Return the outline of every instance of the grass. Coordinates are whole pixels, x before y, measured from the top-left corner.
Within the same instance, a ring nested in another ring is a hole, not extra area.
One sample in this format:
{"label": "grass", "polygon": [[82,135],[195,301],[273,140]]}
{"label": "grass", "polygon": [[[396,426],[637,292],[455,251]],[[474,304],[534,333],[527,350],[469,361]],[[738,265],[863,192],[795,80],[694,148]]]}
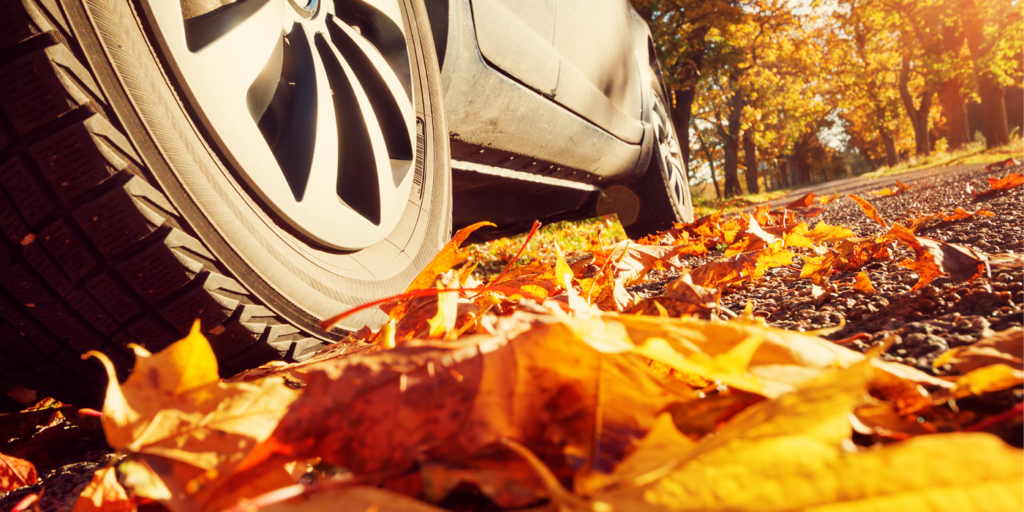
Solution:
{"label": "grass", "polygon": [[960,150],[948,152],[935,152],[930,155],[922,157],[913,156],[893,167],[883,167],[875,171],[861,175],[867,179],[898,175],[908,172],[937,167],[943,167],[952,165],[985,164],[1003,161],[1011,158],[1024,159],[1024,140],[1016,137],[1010,144],[990,149],[985,149],[983,144],[973,143]]}
{"label": "grass", "polygon": [[[537,232],[518,261],[520,265],[535,262],[544,258],[549,259],[555,254],[553,245],[558,244],[568,260],[588,251],[593,243],[603,243],[606,247],[628,238],[615,215],[575,221],[566,221],[543,226]],[[498,239],[485,243],[473,245],[468,249],[473,256],[474,260],[480,263],[479,273],[486,277],[498,273],[510,262],[526,241],[527,233],[516,236]]]}

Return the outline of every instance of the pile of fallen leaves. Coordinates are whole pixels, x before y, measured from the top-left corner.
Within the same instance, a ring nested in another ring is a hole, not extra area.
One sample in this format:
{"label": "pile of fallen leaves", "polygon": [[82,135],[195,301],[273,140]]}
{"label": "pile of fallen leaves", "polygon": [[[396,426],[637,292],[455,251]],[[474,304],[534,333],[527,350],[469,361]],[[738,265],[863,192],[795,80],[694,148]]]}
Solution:
{"label": "pile of fallen leaves", "polygon": [[[135,368],[122,385],[105,355],[89,352],[106,366],[110,381],[100,418],[108,444],[121,455],[94,475],[74,510],[124,510],[161,505],[173,511],[260,510],[608,510],[1021,510],[1024,469],[1022,452],[985,431],[1022,413],[1021,405],[987,418],[957,407],[957,400],[1016,388],[1024,384],[1024,336],[1018,327],[942,354],[934,365],[953,368],[945,378],[878,358],[895,340],[887,339],[863,354],[819,337],[839,329],[802,333],[769,328],[748,309],[740,314],[721,307],[722,290],[763,279],[767,269],[803,262],[799,272],[821,297],[847,286],[870,293],[873,284],[862,270],[852,282],[831,282],[831,275],[892,258],[901,244],[914,254],[899,264],[918,273],[917,289],[940,276],[970,282],[999,266],[1020,268],[1021,254],[988,254],[914,234],[916,227],[933,218],[953,219],[987,214],[962,210],[889,223],[863,198],[851,196],[884,232],[858,239],[850,229],[810,221],[837,198],[807,196],[782,208],[761,207],[726,219],[720,212],[647,238],[605,246],[597,235],[583,258],[568,263],[556,243],[550,260],[509,267],[487,283],[478,280],[463,241],[485,222],[461,230],[401,295],[356,308],[380,307],[390,318],[380,330],[363,329],[302,363],[274,362],[221,381],[213,352],[197,325],[189,336],[154,355],[137,346]],[[0,491],[35,482],[35,469],[27,461],[0,456]],[[645,297],[632,291],[655,269],[680,272],[658,297]],[[993,181],[993,187],[1021,186],[1020,174]],[[688,269],[681,256],[697,257],[704,264]],[[325,328],[343,320],[353,309],[323,323]],[[18,505],[31,510],[35,493]]]}

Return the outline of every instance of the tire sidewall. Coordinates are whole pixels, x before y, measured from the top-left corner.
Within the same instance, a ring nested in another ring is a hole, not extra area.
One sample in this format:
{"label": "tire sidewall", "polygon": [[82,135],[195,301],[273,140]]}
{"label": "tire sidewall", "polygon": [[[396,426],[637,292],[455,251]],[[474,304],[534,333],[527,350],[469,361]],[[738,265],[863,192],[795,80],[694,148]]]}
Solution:
{"label": "tire sidewall", "polygon": [[[79,0],[95,38],[105,55],[86,55],[91,64],[104,64],[110,75],[98,72],[103,91],[112,97],[114,109],[154,179],[193,231],[211,251],[217,262],[274,311],[306,331],[318,334],[317,321],[361,303],[402,292],[450,236],[451,188],[447,134],[437,62],[422,0],[403,0],[413,80],[418,152],[414,171],[420,190],[415,185],[401,222],[388,238],[366,249],[349,253],[326,251],[303,241],[270,215],[244,187],[236,171],[229,167],[189,112],[160,58],[151,34],[146,34],[144,16],[124,2],[107,3],[101,0]],[[350,329],[380,323],[386,317],[377,310],[354,316],[343,327]],[[345,334],[339,330],[323,336],[336,339]]]}

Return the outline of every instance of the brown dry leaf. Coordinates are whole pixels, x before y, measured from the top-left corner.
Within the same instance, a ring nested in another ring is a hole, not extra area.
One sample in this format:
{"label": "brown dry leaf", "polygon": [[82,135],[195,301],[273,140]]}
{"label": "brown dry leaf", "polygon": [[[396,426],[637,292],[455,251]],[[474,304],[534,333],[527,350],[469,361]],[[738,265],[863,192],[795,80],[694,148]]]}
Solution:
{"label": "brown dry leaf", "polygon": [[1012,173],[1001,179],[993,178],[988,178],[990,189],[975,195],[975,199],[986,197],[994,194],[1000,191],[1021,186],[1024,185],[1024,175],[1017,173]]}
{"label": "brown dry leaf", "polygon": [[[536,452],[559,474],[571,476],[570,467],[606,472],[633,449],[661,411],[671,403],[691,398],[688,392],[672,391],[662,376],[653,372],[641,358],[628,354],[614,332],[599,319],[573,319],[573,328],[548,315],[536,317],[521,312],[499,319],[498,336],[467,336],[454,341],[415,340],[389,351],[359,354],[333,361],[322,370],[310,372],[307,386],[269,439],[252,452],[243,466],[251,471],[237,477],[246,480],[267,466],[317,456],[360,475],[408,469],[425,457],[435,461],[463,458],[506,437],[519,440]],[[602,352],[591,346],[604,343]],[[618,337],[626,336],[619,326]]]}
{"label": "brown dry leaf", "polygon": [[816,195],[812,192],[811,192],[788,204],[785,208],[802,216],[811,217],[819,215],[825,211],[825,209],[816,205]]}
{"label": "brown dry leaf", "polygon": [[[615,269],[614,276],[623,280],[624,286],[630,286],[643,282],[648,272],[661,262],[666,269],[677,270],[683,266],[678,259],[678,255],[683,252],[685,246],[665,246],[641,245],[629,240],[625,240],[616,244],[609,249],[605,259],[610,261],[609,265]],[[604,261],[598,259],[594,264],[599,266],[604,265]]]}
{"label": "brown dry leaf", "polygon": [[732,283],[747,279],[755,281],[761,278],[767,269],[792,264],[793,253],[782,249],[783,241],[779,241],[759,251],[753,251],[722,258],[705,264],[690,272],[693,284],[710,288]]}
{"label": "brown dry leaf", "polygon": [[851,432],[848,416],[858,402],[864,399],[869,366],[866,362],[823,377],[790,394],[748,407],[713,437],[699,444],[665,443],[635,453],[621,465],[626,468],[635,457],[645,463],[636,471],[616,473],[613,481],[594,494],[591,504],[602,504],[616,510],[771,511],[813,510],[825,512],[855,510],[1019,510],[1020,489],[1024,482],[1021,451],[988,434],[951,434],[922,437],[877,449],[852,452],[847,448]]}
{"label": "brown dry leaf", "polygon": [[868,217],[875,221],[884,228],[888,230],[889,225],[885,219],[878,213],[874,206],[864,199],[850,193],[849,197],[853,199],[861,208]]}
{"label": "brown dry leaf", "polygon": [[1016,253],[999,253],[995,254],[990,254],[986,255],[988,259],[989,266],[994,269],[996,268],[1009,269],[1011,270],[1024,268],[1024,254]]}
{"label": "brown dry leaf", "polygon": [[854,289],[862,292],[871,294],[876,293],[876,291],[869,278],[865,271],[860,271],[855,277],[855,281],[853,285]]}
{"label": "brown dry leaf", "polygon": [[882,236],[881,240],[898,240],[910,246],[915,252],[916,260],[905,260],[899,264],[918,273],[920,279],[911,290],[917,290],[941,275],[948,274],[953,281],[962,282],[971,280],[985,272],[985,263],[986,257],[966,247],[947,243],[926,237],[918,237],[910,230],[898,224],[894,224],[888,233]]}
{"label": "brown dry leaf", "polygon": [[[424,512],[444,512],[445,510],[403,495],[383,489],[366,486],[352,486],[317,493],[259,509],[262,512]],[[240,506],[239,510],[247,510]]]}
{"label": "brown dry leaf", "polygon": [[83,489],[74,505],[73,512],[91,512],[95,511],[110,512],[131,512],[135,510],[134,502],[129,499],[125,490],[117,480],[116,470],[113,466],[97,470],[89,484]]}
{"label": "brown dry leaf", "polygon": [[[111,361],[94,350],[86,354],[100,358],[110,378],[104,404],[102,421],[108,444],[116,450],[125,450],[163,470],[154,472],[167,488],[177,486],[189,488],[191,494],[201,491],[209,475],[225,474],[231,471],[256,444],[267,438],[298,393],[279,379],[267,378],[256,381],[227,384],[220,382],[216,359],[197,322],[188,336],[154,355],[136,347],[136,362],[132,373],[122,386],[118,384]],[[151,496],[139,491],[140,495],[167,501],[171,496],[167,494]],[[208,493],[194,498],[200,501],[217,497]],[[171,504],[178,510],[200,506]]]}
{"label": "brown dry leaf", "polygon": [[34,465],[29,461],[6,455],[0,453],[0,493],[5,493],[27,485],[34,485],[37,481],[37,474]]}
{"label": "brown dry leaf", "polygon": [[956,371],[963,373],[994,364],[1003,364],[1019,370],[1024,368],[1024,330],[1020,327],[1013,327],[1008,329],[986,336],[974,343],[966,346],[954,348],[940,355],[933,364],[936,368],[949,364]]}
{"label": "brown dry leaf", "polygon": [[679,317],[686,314],[701,313],[706,313],[719,306],[721,292],[714,288],[708,288],[693,284],[691,276],[687,273],[670,282],[661,296],[648,298],[627,311],[632,314],[661,315],[663,311],[666,316]]}
{"label": "brown dry leaf", "polygon": [[957,398],[973,395],[980,395],[991,392],[1000,391],[1024,384],[1024,371],[1018,368],[1013,368],[1005,364],[995,364],[972,370],[958,379],[953,395]]}
{"label": "brown dry leaf", "polygon": [[420,465],[424,493],[428,501],[438,504],[453,490],[463,484],[472,484],[502,509],[522,508],[548,498],[543,484],[531,468],[521,459],[506,451],[495,452],[487,451],[477,456],[449,461],[422,461]]}
{"label": "brown dry leaf", "polygon": [[622,280],[611,276],[611,267],[593,278],[580,280],[581,291],[579,297],[591,305],[595,306],[602,311],[615,312],[622,311],[632,306],[635,300],[633,296],[623,285]]}

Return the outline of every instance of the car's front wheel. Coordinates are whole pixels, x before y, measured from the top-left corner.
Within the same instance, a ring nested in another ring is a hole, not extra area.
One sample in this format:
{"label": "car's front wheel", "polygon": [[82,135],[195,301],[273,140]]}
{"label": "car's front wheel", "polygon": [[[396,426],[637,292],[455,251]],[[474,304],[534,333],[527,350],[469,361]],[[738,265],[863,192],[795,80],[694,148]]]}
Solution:
{"label": "car's front wheel", "polygon": [[[0,229],[0,373],[53,396],[77,403],[96,403],[105,384],[101,368],[78,357],[87,350],[103,350],[123,371],[131,366],[130,342],[156,351],[181,337],[198,317],[226,375],[277,357],[303,358],[345,331],[320,332],[316,322],[359,303],[403,291],[449,236],[451,203],[447,137],[434,48],[422,0],[141,0],[137,2],[2,0],[0,30]],[[381,321],[380,313],[368,313],[343,326],[351,329]]]}

